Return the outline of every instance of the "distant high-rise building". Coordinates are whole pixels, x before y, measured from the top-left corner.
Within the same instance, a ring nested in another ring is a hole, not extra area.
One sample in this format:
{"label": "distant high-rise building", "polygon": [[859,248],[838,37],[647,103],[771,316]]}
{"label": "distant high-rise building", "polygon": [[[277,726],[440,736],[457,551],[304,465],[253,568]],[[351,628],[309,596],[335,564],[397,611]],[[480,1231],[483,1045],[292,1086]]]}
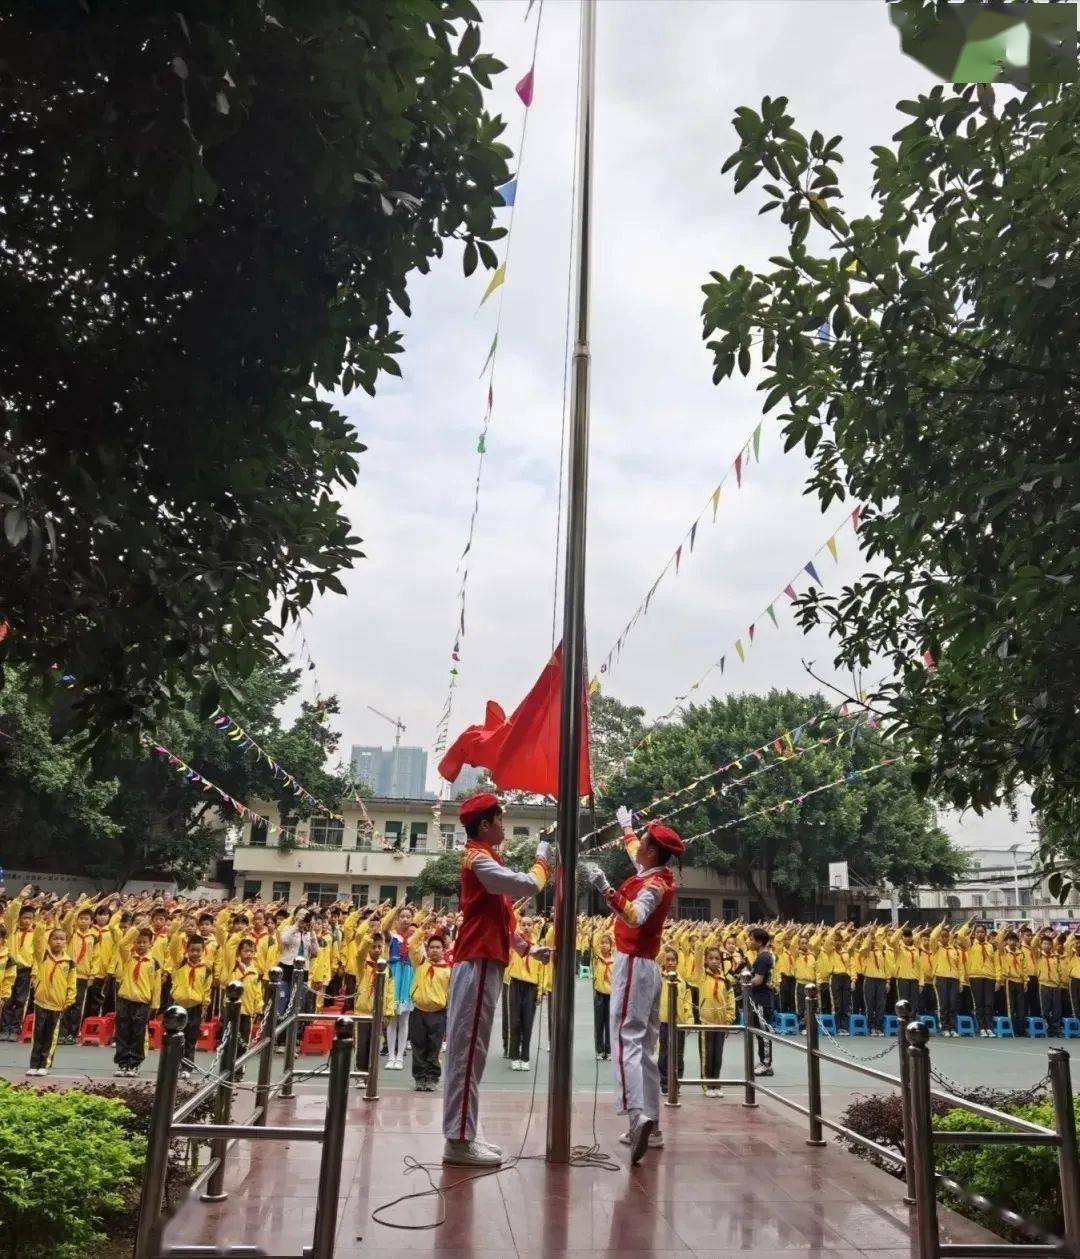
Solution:
{"label": "distant high-rise building", "polygon": [[474,794],[481,779],[487,773],[486,769],[468,766],[464,766],[460,772],[458,777],[452,785],[451,793],[453,797],[459,798],[464,795]]}
{"label": "distant high-rise building", "polygon": [[354,779],[371,787],[377,796],[419,799],[424,798],[427,772],[427,754],[422,748],[399,746],[388,748],[354,745],[351,750],[351,763]]}

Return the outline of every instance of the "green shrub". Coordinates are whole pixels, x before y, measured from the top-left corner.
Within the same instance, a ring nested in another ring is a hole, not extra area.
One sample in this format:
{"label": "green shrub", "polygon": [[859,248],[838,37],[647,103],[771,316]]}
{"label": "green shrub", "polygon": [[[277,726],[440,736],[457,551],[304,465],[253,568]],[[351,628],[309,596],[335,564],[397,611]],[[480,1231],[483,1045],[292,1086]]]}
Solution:
{"label": "green shrub", "polygon": [[[1017,1145],[959,1146],[938,1144],[934,1150],[938,1172],[954,1179],[967,1189],[984,1196],[992,1202],[1015,1211],[1026,1220],[1060,1236],[1063,1229],[1056,1150],[1052,1147]],[[1002,1125],[959,1109],[954,1109],[935,1121],[935,1129],[941,1131],[1007,1131]],[[1052,1103],[1045,1101],[1008,1109],[1017,1116],[1053,1129],[1054,1119]],[[1080,1114],[1080,1099],[1074,1099],[1074,1115]],[[987,1220],[1000,1230],[1000,1225]]]}
{"label": "green shrub", "polygon": [[122,1102],[75,1091],[57,1093],[10,1087],[0,1082],[0,1255],[5,1259],[82,1259],[97,1252],[104,1235],[98,1230],[104,1216],[125,1209],[124,1189],[131,1184],[145,1157],[145,1141],[134,1132],[134,1116]]}

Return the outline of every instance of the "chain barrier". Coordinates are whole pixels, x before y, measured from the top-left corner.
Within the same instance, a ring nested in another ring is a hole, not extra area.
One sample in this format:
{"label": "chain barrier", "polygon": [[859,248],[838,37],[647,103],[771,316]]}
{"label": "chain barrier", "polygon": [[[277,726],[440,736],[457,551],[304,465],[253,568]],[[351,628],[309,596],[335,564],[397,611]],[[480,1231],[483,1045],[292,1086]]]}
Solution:
{"label": "chain barrier", "polygon": [[1053,1247],[1056,1253],[1069,1259],[1076,1259],[1080,1252],[1075,1244],[1054,1234],[1031,1222],[1008,1208],[1002,1207],[945,1174],[937,1171],[936,1175],[941,1188],[980,1213],[993,1217],[998,1221],[1024,1233],[1036,1242]]}
{"label": "chain barrier", "polygon": [[[962,1086],[941,1073],[931,1065],[930,1070],[930,1077],[945,1090],[965,1100],[1000,1109],[1003,1090],[996,1090],[984,1085],[979,1085],[972,1087]],[[1042,1078],[1026,1088],[1008,1091],[1008,1100],[1010,1104],[1021,1105],[1035,1103],[1045,1100],[1048,1094],[1050,1083],[1050,1076],[1048,1071]]]}
{"label": "chain barrier", "polygon": [[818,1023],[819,1033],[822,1033],[835,1048],[837,1052],[854,1061],[866,1063],[882,1060],[898,1048],[898,1039],[888,1038],[888,1044],[879,1052],[868,1055],[856,1055],[844,1046],[837,1037],[832,1034],[819,1018]]}

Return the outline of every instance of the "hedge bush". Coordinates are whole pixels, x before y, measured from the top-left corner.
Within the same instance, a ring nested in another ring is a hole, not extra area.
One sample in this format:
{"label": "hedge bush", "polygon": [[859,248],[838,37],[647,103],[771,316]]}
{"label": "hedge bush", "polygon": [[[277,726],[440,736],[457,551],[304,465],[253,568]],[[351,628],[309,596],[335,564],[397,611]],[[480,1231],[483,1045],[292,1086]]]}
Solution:
{"label": "hedge bush", "polygon": [[5,1259],[84,1259],[97,1253],[104,1236],[99,1228],[104,1218],[126,1208],[124,1192],[133,1182],[145,1159],[145,1141],[136,1133],[134,1115],[122,1101],[76,1091],[56,1092],[13,1087],[0,1082],[0,1255]]}

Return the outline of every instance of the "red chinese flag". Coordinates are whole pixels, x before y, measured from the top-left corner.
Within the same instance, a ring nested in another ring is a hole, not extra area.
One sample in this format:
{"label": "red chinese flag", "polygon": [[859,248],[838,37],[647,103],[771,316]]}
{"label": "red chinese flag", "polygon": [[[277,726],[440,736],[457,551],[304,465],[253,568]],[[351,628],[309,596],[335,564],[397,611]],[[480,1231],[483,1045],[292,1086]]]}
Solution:
{"label": "red chinese flag", "polygon": [[[452,745],[438,765],[440,775],[453,782],[464,764],[487,768],[495,785],[504,790],[513,789],[554,796],[558,794],[558,769],[560,737],[562,669],[562,649],[560,644],[531,690],[511,716],[506,720],[499,705],[489,700],[485,725],[469,727]],[[583,686],[582,704],[581,745],[579,765],[579,795],[588,795],[592,789],[589,768],[587,697]]]}

